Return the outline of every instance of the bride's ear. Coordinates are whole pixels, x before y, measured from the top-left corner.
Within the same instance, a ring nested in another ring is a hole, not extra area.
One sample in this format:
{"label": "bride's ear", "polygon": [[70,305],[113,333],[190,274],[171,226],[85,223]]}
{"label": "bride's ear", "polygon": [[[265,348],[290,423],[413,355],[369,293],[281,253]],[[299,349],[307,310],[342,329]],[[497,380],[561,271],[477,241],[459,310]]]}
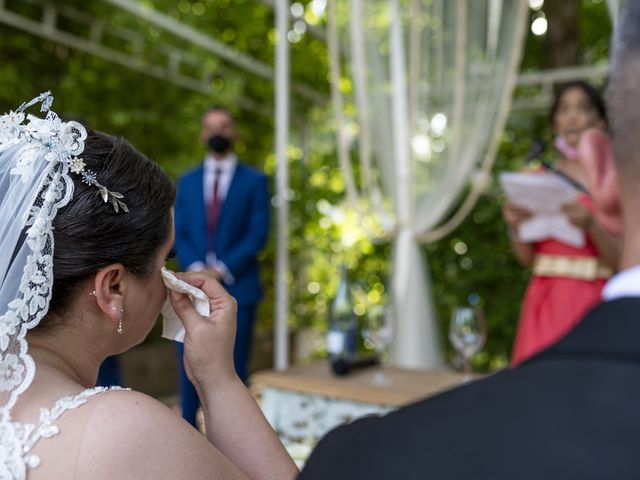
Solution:
{"label": "bride's ear", "polygon": [[622,210],[621,195],[618,180],[618,175],[614,160],[613,149],[610,137],[606,134],[596,129],[592,129],[582,134],[579,146],[579,158],[588,179],[588,187],[596,207],[596,219],[606,230],[615,235],[619,235],[622,231]]}
{"label": "bride's ear", "polygon": [[93,285],[95,289],[90,294],[95,296],[97,305],[102,312],[115,322],[120,320],[124,301],[124,285],[123,281],[125,274],[125,269],[122,264],[116,263],[107,266],[101,269],[96,273]]}

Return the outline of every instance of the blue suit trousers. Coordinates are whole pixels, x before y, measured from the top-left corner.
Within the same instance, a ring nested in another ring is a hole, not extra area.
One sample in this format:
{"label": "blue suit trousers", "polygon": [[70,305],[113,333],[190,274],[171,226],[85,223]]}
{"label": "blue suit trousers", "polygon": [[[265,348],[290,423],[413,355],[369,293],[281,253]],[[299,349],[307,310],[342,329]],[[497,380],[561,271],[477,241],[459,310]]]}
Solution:
{"label": "blue suit trousers", "polygon": [[111,386],[124,386],[119,358],[116,356],[111,356],[106,358],[100,367],[96,385],[108,387]]}

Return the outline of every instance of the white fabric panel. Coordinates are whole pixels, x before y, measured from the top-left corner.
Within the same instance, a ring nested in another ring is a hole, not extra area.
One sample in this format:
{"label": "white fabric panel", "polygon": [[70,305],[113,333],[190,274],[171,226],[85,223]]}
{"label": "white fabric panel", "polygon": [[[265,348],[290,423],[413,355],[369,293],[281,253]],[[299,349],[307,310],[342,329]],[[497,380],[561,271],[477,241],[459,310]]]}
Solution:
{"label": "white fabric panel", "polygon": [[[527,2],[519,0],[349,0],[351,8],[351,29],[341,34],[351,36],[352,71],[360,130],[361,165],[368,165],[370,154],[375,172],[360,182],[365,192],[373,191],[379,184],[387,201],[393,205],[397,224],[389,233],[396,236],[393,270],[395,303],[399,306],[399,325],[394,358],[402,366],[427,367],[441,365],[440,346],[425,259],[419,243],[437,240],[457,226],[471,210],[486,184],[508,109],[520,57],[528,13]],[[465,202],[460,202],[470,179],[474,179]]]}

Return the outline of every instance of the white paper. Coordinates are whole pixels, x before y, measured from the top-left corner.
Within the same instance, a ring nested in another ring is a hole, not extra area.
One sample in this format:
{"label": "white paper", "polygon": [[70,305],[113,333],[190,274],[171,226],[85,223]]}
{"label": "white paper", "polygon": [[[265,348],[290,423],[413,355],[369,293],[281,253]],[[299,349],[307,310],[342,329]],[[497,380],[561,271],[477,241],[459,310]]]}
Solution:
{"label": "white paper", "polygon": [[[210,313],[209,299],[203,291],[175,277],[174,273],[163,267],[161,270],[163,281],[168,290],[173,290],[182,293],[186,293],[189,297],[198,313],[203,316],[207,317]],[[162,337],[180,342],[184,342],[185,331],[184,326],[182,321],[173,308],[167,292],[167,298],[161,312],[163,316],[163,328]]]}
{"label": "white paper", "polygon": [[586,241],[584,231],[571,223],[561,211],[563,205],[576,201],[578,194],[577,190],[562,180],[550,174],[529,174],[505,172],[500,175],[500,184],[511,202],[515,205],[525,208],[534,214],[531,218],[521,223],[517,233],[519,240],[528,243],[553,238],[578,248],[584,247]]}

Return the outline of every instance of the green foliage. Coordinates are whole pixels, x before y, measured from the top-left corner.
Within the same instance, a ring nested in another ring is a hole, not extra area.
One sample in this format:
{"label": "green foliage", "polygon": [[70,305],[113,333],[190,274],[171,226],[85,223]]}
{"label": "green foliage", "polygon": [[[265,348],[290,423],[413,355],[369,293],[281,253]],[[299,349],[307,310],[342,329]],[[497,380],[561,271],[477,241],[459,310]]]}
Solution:
{"label": "green foliage", "polygon": [[[266,79],[240,71],[237,66],[190,45],[106,3],[69,0],[62,2],[114,25],[144,34],[143,58],[148,62],[166,61],[157,48],[160,42],[185,48],[197,61],[183,71],[210,77],[208,96],[184,89],[167,82],[0,24],[0,110],[5,111],[49,88],[56,96],[54,107],[60,114],[84,119],[91,127],[124,136],[160,164],[175,178],[201,161],[204,151],[198,141],[201,114],[208,106],[223,104],[235,113],[242,140],[236,147],[241,158],[274,176],[273,118],[240,107],[238,98],[243,97],[268,108],[273,104],[274,86]],[[326,328],[327,306],[337,287],[339,264],[347,264],[356,285],[356,313],[363,315],[368,305],[384,302],[391,250],[390,243],[378,237],[381,228],[371,218],[355,216],[344,204],[344,180],[336,159],[333,123],[325,105],[311,110],[309,102],[293,94],[292,133],[289,161],[292,194],[289,230],[291,247],[290,320],[293,327],[310,327],[322,331]],[[451,308],[466,303],[470,293],[479,295],[490,327],[486,349],[474,359],[479,369],[502,367],[508,359],[528,273],[514,262],[500,213],[501,195],[495,182],[463,225],[447,238],[426,247],[442,331],[446,334]],[[275,32],[273,10],[262,2],[246,0],[145,0],[147,4],[267,64],[273,65]],[[519,169],[534,136],[551,137],[545,116],[513,116],[504,132],[495,171]],[[326,46],[307,32],[292,48],[292,79],[328,96]],[[610,27],[604,1],[580,0],[580,47],[584,62],[602,62],[607,56]],[[273,316],[275,217],[271,239],[263,257],[266,297],[260,308],[260,328],[271,328]],[[524,70],[541,68],[545,53],[541,38],[528,35],[522,66]],[[36,20],[42,13],[39,7],[16,0],[6,0],[7,7],[20,8]],[[307,9],[304,17],[313,24],[324,24]],[[74,24],[69,30],[86,35],[88,27]],[[111,38],[111,47],[122,47],[122,42]],[[341,85],[346,94],[351,90],[348,80]]]}

